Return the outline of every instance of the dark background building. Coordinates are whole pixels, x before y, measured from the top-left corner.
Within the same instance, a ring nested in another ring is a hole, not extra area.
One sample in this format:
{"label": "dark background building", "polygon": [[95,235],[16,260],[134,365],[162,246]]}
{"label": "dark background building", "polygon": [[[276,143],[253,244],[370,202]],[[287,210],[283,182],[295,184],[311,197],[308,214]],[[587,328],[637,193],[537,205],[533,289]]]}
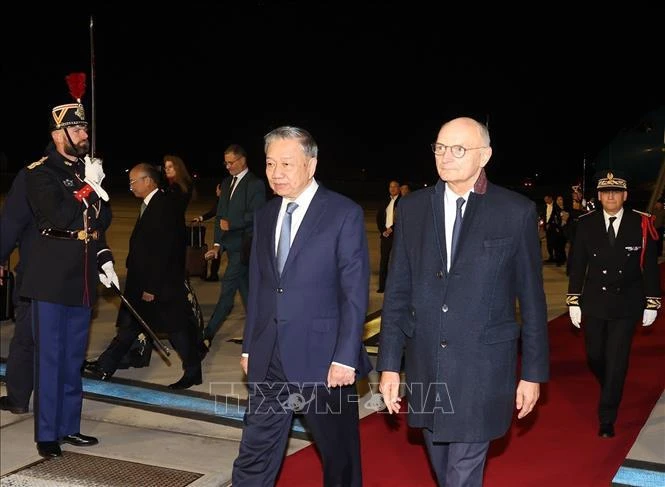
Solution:
{"label": "dark background building", "polygon": [[[145,8],[126,2],[86,6],[54,5],[42,10],[21,8],[3,16],[2,92],[6,126],[0,139],[1,170],[9,176],[23,165],[37,159],[48,140],[46,120],[50,106],[70,100],[63,77],[73,71],[91,72],[91,44],[94,48],[96,140],[97,154],[104,158],[110,186],[125,187],[125,169],[140,161],[159,162],[164,153],[180,154],[200,180],[219,178],[223,149],[232,142],[247,147],[251,169],[263,173],[262,135],[280,124],[297,124],[309,129],[320,144],[319,178],[346,189],[354,196],[383,191],[390,178],[411,182],[416,188],[437,180],[430,146],[443,120],[465,114],[489,123],[495,152],[487,170],[493,180],[537,196],[541,187],[555,185],[564,189],[581,179],[584,168],[591,174],[601,151],[620,135],[641,125],[644,116],[664,103],[663,79],[655,72],[662,54],[659,8],[598,12],[587,17],[559,6],[539,15],[521,10],[518,21],[513,12],[457,11],[449,6],[421,6],[395,2],[335,2],[253,1],[229,3],[188,2],[175,8]],[[90,111],[92,104],[91,79],[84,102]],[[94,18],[92,42],[89,21]],[[617,150],[611,162],[620,163]]]}

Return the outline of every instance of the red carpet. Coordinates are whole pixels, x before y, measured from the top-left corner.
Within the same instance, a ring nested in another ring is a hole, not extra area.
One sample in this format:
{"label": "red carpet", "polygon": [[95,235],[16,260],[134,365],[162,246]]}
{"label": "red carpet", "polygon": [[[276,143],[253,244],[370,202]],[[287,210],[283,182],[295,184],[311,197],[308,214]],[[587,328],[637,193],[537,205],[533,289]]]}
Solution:
{"label": "red carpet", "polygon": [[[541,389],[541,398],[535,412],[523,420],[515,420],[507,435],[491,444],[485,475],[485,487],[547,486],[608,487],[665,387],[665,316],[660,312],[657,320],[649,329],[638,326],[633,344],[630,366],[613,439],[602,439],[597,436],[596,409],[599,389],[585,362],[584,345],[581,332],[573,332],[567,314],[549,322],[551,355],[551,381]],[[369,487],[436,487],[418,430],[407,428],[405,416],[396,417],[385,414],[373,414],[361,420],[361,440],[364,486]],[[321,464],[315,448],[310,446],[286,458],[277,485],[281,487],[311,487],[321,485]]]}

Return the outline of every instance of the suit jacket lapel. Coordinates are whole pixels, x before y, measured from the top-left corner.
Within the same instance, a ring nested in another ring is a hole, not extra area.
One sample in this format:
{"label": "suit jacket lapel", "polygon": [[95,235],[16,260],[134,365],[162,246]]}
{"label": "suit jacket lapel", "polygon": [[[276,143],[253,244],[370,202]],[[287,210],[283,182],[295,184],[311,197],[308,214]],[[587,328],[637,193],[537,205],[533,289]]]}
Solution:
{"label": "suit jacket lapel", "polygon": [[628,228],[631,224],[631,219],[634,214],[631,210],[624,208],[624,212],[622,218],[621,223],[617,229],[616,226],[616,221],[615,224],[616,238],[614,247],[615,251],[622,255],[625,251],[626,247],[630,245],[631,243],[630,239],[627,238],[629,232]]}
{"label": "suit jacket lapel", "polygon": [[[601,208],[598,212],[596,226],[597,224],[597,235],[600,236],[600,240],[599,247],[604,248],[610,248],[609,241],[608,232],[606,226],[603,210]],[[615,246],[618,244],[615,240]],[[616,232],[616,225],[615,230]]]}
{"label": "suit jacket lapel", "polygon": [[624,208],[624,211],[622,217],[621,224],[617,227],[615,221],[615,234],[616,232],[615,248],[619,248],[623,251],[626,244],[625,238],[626,234],[627,234],[625,230],[629,224],[629,217],[628,210]]}
{"label": "suit jacket lapel", "polygon": [[[143,215],[140,214],[140,206],[139,209],[139,214],[136,221],[134,228],[130,237],[130,239],[134,237],[141,225],[144,220],[145,217],[149,210],[150,206],[151,205],[147,205],[143,213]],[[158,195],[159,191],[158,192],[154,194],[150,201],[153,202]],[[143,204],[143,200],[141,200],[141,204]]]}
{"label": "suit jacket lapel", "polygon": [[268,247],[264,249],[265,255],[270,256],[269,261],[270,261],[272,270],[277,279],[279,279],[276,262],[276,255],[275,251],[276,247],[275,236],[278,216],[281,205],[282,198],[275,198],[270,204],[269,209],[266,214],[266,221],[269,226],[269,236],[263,241],[267,243]]}
{"label": "suit jacket lapel", "polygon": [[250,176],[249,171],[241,180],[237,181],[235,188],[233,191],[233,197],[232,195],[233,200],[242,200],[243,204],[246,199],[246,195],[248,183]]}
{"label": "suit jacket lapel", "polygon": [[[478,207],[480,207],[483,201],[483,195],[479,195],[472,191],[469,195],[468,201],[465,203],[466,207],[463,214],[463,217],[457,249],[456,259],[458,262],[460,257],[464,252],[464,243],[471,230],[470,229],[474,223],[476,214],[478,213]],[[455,264],[455,260],[451,264],[451,269]]]}
{"label": "suit jacket lapel", "polygon": [[[326,191],[320,184],[309,206],[302,222],[297,232],[292,244],[283,270],[282,275],[286,273],[290,264],[297,256],[300,251],[308,240],[310,235],[322,219],[326,207],[325,202],[327,200]],[[274,240],[274,231],[273,233],[273,242]]]}
{"label": "suit jacket lapel", "polygon": [[445,230],[444,199],[444,194],[445,186],[443,182],[439,180],[431,194],[431,201],[433,212],[433,224],[436,241],[443,267],[444,272],[446,272],[447,266],[447,251]]}

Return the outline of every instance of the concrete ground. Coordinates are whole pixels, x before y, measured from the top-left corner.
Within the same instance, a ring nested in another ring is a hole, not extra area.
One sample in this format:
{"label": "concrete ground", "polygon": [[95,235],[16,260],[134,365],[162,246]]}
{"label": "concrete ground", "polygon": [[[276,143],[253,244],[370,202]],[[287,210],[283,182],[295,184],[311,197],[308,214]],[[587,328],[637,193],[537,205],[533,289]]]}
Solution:
{"label": "concrete ground", "polygon": [[[242,430],[238,427],[105,402],[89,398],[84,400],[82,433],[100,437],[100,445],[85,449],[64,445],[62,450],[201,473],[201,477],[190,485],[194,487],[228,485]],[[239,366],[240,345],[227,340],[241,336],[245,317],[243,307],[238,296],[233,311],[221,329],[203,363],[203,384],[190,389],[202,396],[228,394],[231,390],[246,398],[243,375]],[[33,414],[15,415],[3,410],[0,414],[0,475],[4,476],[40,460],[33,441]],[[116,259],[116,267],[122,282],[125,273],[122,265],[127,252],[129,235],[138,214],[139,202],[129,195],[113,195],[114,220],[109,235],[109,242]],[[94,359],[106,348],[115,333],[115,320],[120,298],[105,290],[98,304],[92,324],[87,358]],[[170,366],[154,352],[150,367],[118,370],[114,377],[166,386],[181,377],[180,361],[174,352]],[[567,285],[565,267],[544,266],[544,280],[548,306],[548,320],[565,312],[564,299]],[[383,295],[376,293],[378,279],[379,239],[374,212],[366,210],[366,228],[370,248],[372,275],[369,289],[370,313],[381,310]],[[206,320],[210,317],[219,293],[219,284],[191,278]],[[6,358],[14,323],[2,322],[0,329],[0,355]],[[189,219],[204,212],[210,207],[211,200],[192,201],[188,213]],[[307,440],[292,438],[289,444],[289,454],[309,445]],[[378,378],[374,373],[361,391],[367,398]],[[653,421],[654,426],[662,433],[662,422]],[[361,400],[361,415],[370,414],[372,410],[363,408]],[[212,230],[212,223],[208,222],[208,243]],[[659,417],[663,416],[661,401]],[[644,450],[654,451],[647,445]],[[169,487],[168,481],[160,485]]]}

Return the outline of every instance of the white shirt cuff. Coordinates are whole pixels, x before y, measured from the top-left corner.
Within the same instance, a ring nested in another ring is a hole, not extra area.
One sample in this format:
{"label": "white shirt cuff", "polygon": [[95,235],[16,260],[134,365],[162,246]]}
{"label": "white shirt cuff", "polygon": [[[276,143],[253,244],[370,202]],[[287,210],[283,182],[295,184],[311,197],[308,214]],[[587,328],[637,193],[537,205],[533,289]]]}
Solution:
{"label": "white shirt cuff", "polygon": [[338,362],[333,361],[332,364],[338,365],[355,371],[355,368]]}

